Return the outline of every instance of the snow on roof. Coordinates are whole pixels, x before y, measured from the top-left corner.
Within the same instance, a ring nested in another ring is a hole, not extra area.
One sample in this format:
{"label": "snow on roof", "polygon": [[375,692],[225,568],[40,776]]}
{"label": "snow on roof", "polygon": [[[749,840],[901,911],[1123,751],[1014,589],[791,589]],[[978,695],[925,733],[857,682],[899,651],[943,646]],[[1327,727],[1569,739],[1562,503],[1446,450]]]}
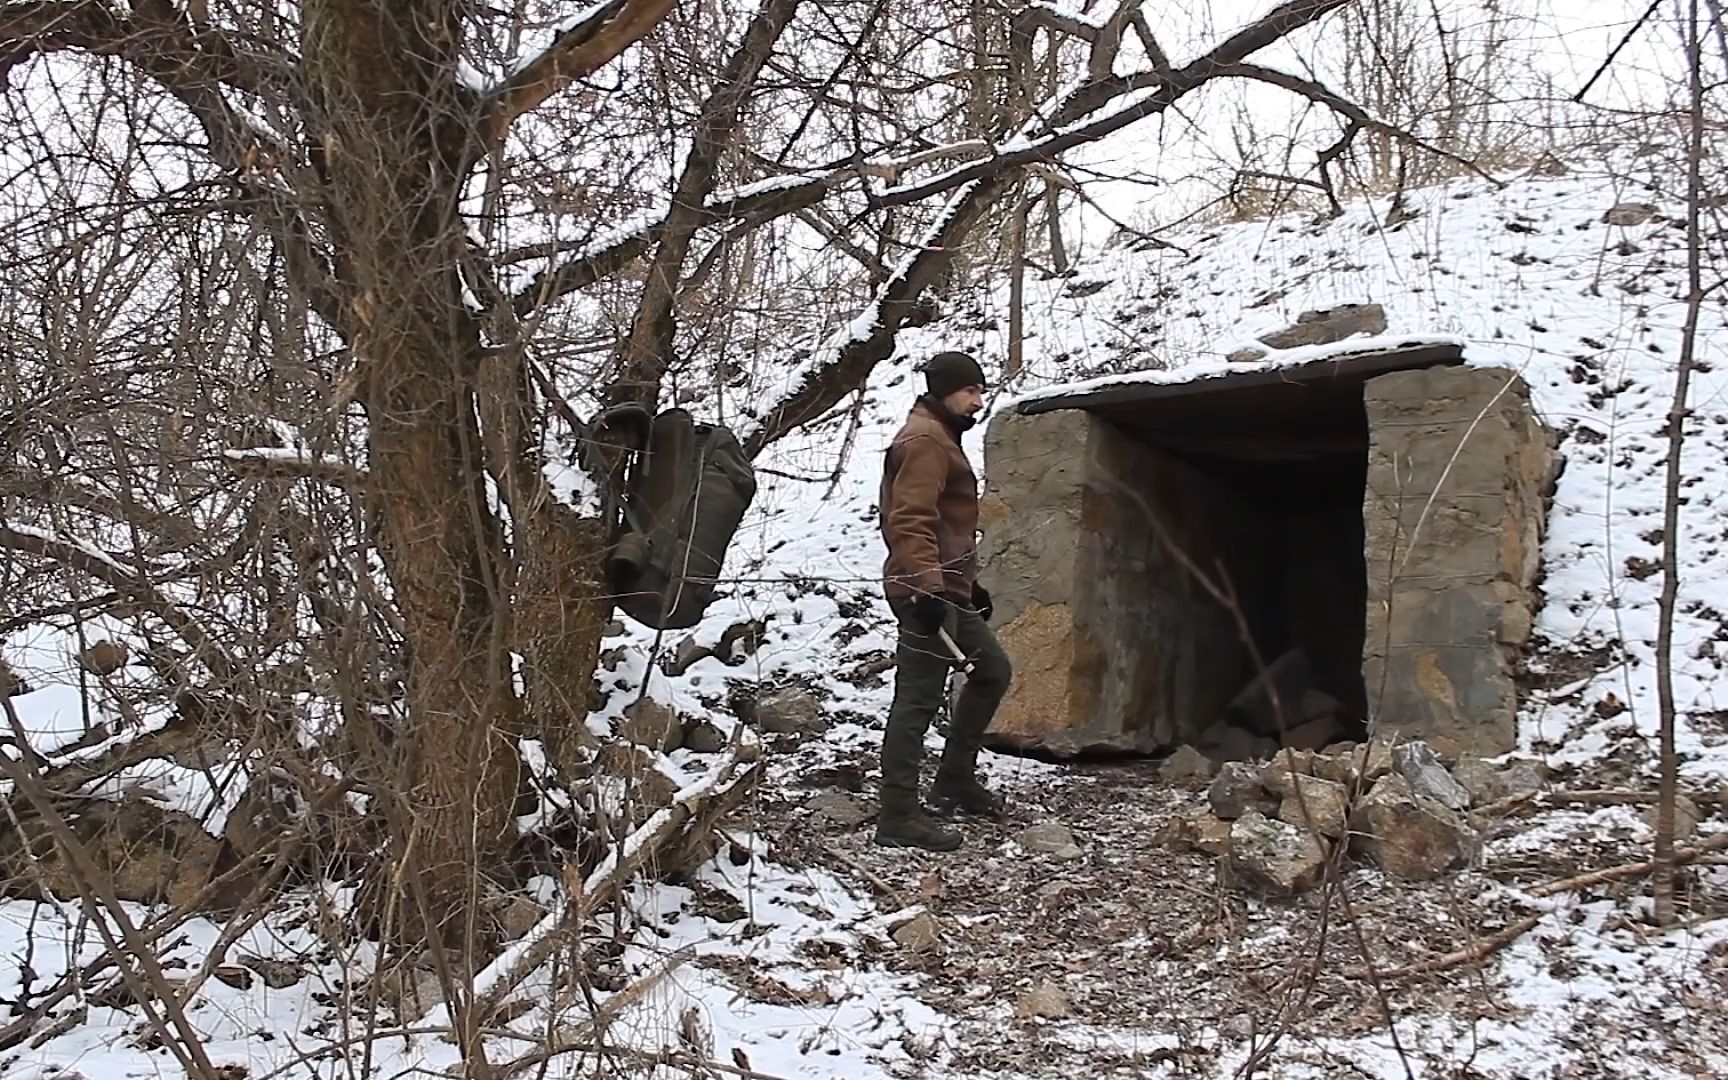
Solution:
{"label": "snow on roof", "polygon": [[1170,387],[1209,383],[1226,384],[1240,379],[1283,373],[1296,382],[1338,372],[1361,362],[1382,359],[1393,361],[1386,370],[1453,362],[1463,351],[1464,341],[1455,335],[1386,334],[1352,338],[1334,343],[1278,350],[1259,346],[1266,354],[1263,359],[1243,362],[1221,361],[1201,363],[1170,369],[1149,369],[1051,385],[1010,398],[1002,404],[1003,410],[1024,413],[1046,411],[1053,408],[1083,408],[1104,391],[1135,387]]}

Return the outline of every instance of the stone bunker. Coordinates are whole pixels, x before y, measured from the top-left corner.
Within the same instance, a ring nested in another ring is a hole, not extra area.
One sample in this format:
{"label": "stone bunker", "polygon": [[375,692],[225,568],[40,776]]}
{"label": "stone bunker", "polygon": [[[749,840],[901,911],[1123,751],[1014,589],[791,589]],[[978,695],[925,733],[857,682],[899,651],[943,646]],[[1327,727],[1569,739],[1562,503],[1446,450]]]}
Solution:
{"label": "stone bunker", "polygon": [[1186,381],[1123,380],[1025,400],[991,420],[985,437],[982,579],[995,595],[997,631],[1016,665],[1016,679],[988,736],[993,746],[1069,756],[1095,752],[1156,753],[1189,743],[1222,760],[1266,757],[1282,744],[1307,749],[1372,733],[1424,738],[1481,755],[1509,752],[1516,742],[1517,668],[1532,628],[1541,536],[1556,459],[1550,434],[1532,410],[1525,382],[1506,368],[1467,366],[1457,345],[1418,343],[1272,368],[1259,365]]}

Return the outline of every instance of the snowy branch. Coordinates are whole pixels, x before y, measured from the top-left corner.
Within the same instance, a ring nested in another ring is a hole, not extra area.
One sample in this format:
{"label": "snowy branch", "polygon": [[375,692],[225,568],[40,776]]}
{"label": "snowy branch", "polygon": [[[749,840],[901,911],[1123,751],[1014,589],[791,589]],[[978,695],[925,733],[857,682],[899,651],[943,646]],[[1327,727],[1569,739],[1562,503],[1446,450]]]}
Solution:
{"label": "snowy branch", "polygon": [[671,9],[673,0],[605,0],[576,16],[560,31],[546,50],[526,62],[485,97],[482,135],[487,145],[497,145],[517,118],[534,109],[578,79],[589,76],[650,32]]}
{"label": "snowy branch", "polygon": [[474,978],[472,1009],[484,1019],[520,984],[551,957],[564,942],[566,929],[604,904],[637,871],[665,854],[672,842],[684,834],[685,826],[708,827],[748,793],[760,770],[759,761],[749,759],[761,751],[752,741],[737,749],[706,776],[676,793],[669,806],[659,810],[611,851],[585,877],[566,880],[569,891],[546,917]]}
{"label": "snowy branch", "polygon": [[92,545],[62,538],[27,527],[0,525],[0,547],[43,558],[86,573],[107,585],[117,593],[131,597],[155,613],[186,642],[219,680],[230,682],[239,670],[237,664],[203,627],[172,603],[156,588],[133,570]]}
{"label": "snowy branch", "polygon": [[365,481],[367,473],[364,469],[337,458],[314,454],[294,449],[261,447],[224,450],[223,456],[233,470],[243,475],[276,475],[319,480],[341,486],[357,486]]}
{"label": "snowy branch", "polygon": [[91,0],[68,0],[59,3],[19,2],[0,4],[0,84],[13,69],[37,55],[63,51],[80,51],[99,56],[118,56],[130,62],[179,99],[204,127],[217,161],[238,170],[253,148],[274,146],[275,140],[242,117],[222,96],[222,87],[261,97],[287,98],[295,61],[289,55],[264,53],[254,41],[244,50],[237,49],[219,32],[206,26],[196,27],[167,0],[140,0],[128,16],[108,3]]}
{"label": "snowy branch", "polygon": [[608,397],[613,403],[645,396],[652,400],[669,360],[675,332],[674,311],[691,242],[706,219],[704,206],[716,183],[721,155],[742,120],[745,102],[755,86],[759,74],[802,0],[766,0],[753,16],[742,41],[720,73],[716,89],[703,104],[682,171],[671,197],[671,209],[660,230],[660,239],[645,280],[637,310],[622,350],[623,371],[608,389]]}

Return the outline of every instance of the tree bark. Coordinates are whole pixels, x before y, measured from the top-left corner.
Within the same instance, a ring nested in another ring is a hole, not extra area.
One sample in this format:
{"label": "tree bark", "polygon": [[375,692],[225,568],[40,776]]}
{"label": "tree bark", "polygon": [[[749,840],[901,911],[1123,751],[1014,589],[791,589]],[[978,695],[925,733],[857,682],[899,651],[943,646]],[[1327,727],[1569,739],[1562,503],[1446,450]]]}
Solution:
{"label": "tree bark", "polygon": [[326,187],[339,281],[347,304],[360,395],[369,420],[369,510],[409,644],[406,686],[408,718],[395,793],[387,796],[397,874],[414,903],[395,912],[402,934],[433,933],[448,943],[471,939],[470,912],[479,875],[493,873],[513,834],[512,809],[520,760],[500,721],[515,711],[504,637],[499,526],[487,500],[473,383],[480,335],[463,301],[459,275],[465,239],[457,208],[464,157],[474,133],[472,103],[461,101],[455,79],[460,5],[453,0],[400,0],[388,5],[352,0],[310,0],[304,7],[304,71],[311,98],[316,161]]}

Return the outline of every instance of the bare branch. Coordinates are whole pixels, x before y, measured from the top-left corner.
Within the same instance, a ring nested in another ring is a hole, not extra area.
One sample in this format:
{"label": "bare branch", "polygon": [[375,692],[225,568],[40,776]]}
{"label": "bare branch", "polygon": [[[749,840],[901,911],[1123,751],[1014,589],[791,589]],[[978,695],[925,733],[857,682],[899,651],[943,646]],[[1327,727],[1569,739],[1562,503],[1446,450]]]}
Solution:
{"label": "bare branch", "polygon": [[229,683],[238,671],[237,664],[203,627],[173,604],[152,585],[118,562],[94,550],[47,535],[0,525],[0,547],[48,559],[58,564],[85,572],[121,594],[131,597],[151,610],[182,637],[218,679]]}
{"label": "bare branch", "polygon": [[[1070,93],[1048,115],[1027,125],[1036,136],[1011,150],[949,172],[918,185],[893,189],[876,197],[878,205],[909,204],[962,186],[928,242],[882,288],[868,310],[869,326],[862,334],[847,330],[825,349],[825,356],[768,412],[744,441],[753,456],[770,443],[819,416],[864,379],[875,365],[892,352],[900,324],[915,308],[925,289],[948,265],[973,224],[1010,186],[1020,167],[1050,160],[1065,149],[1095,140],[1147,116],[1158,114],[1194,89],[1233,70],[1243,59],[1348,2],[1344,0],[1289,0],[1181,69],[1090,81]],[[1144,93],[1138,100],[1087,123],[1079,122],[1123,96]]]}
{"label": "bare branch", "polygon": [[1430,143],[1407,131],[1370,116],[1363,107],[1338,95],[1316,81],[1246,62],[1225,65],[1220,74],[1253,79],[1277,86],[1326,106],[1360,127],[1382,132],[1456,164],[1497,185],[1502,183],[1474,162]]}
{"label": "bare branch", "polygon": [[717,88],[704,104],[694,130],[684,168],[671,197],[671,211],[666,218],[629,333],[622,348],[622,373],[607,390],[609,402],[653,398],[669,360],[675,331],[673,314],[684,266],[693,237],[705,220],[705,204],[716,182],[720,157],[742,117],[743,106],[771,52],[799,6],[800,0],[767,0],[752,18],[742,42],[719,75]]}
{"label": "bare branch", "polygon": [[591,11],[586,18],[562,30],[546,50],[517,70],[488,95],[483,105],[482,138],[487,145],[497,145],[517,118],[532,110],[575,81],[592,74],[654,29],[672,7],[672,0],[613,0]]}
{"label": "bare branch", "polygon": [[[525,315],[537,308],[621,271],[652,248],[664,230],[671,208],[659,216],[644,220],[640,227],[601,246],[585,250],[560,265],[542,273],[515,295],[513,302],[518,315]],[[708,201],[700,213],[704,225],[749,215],[764,222],[814,206],[851,174],[847,172],[836,171],[814,176],[786,178],[786,182],[755,185],[737,193],[726,193]],[[521,258],[533,258],[532,252]]]}

